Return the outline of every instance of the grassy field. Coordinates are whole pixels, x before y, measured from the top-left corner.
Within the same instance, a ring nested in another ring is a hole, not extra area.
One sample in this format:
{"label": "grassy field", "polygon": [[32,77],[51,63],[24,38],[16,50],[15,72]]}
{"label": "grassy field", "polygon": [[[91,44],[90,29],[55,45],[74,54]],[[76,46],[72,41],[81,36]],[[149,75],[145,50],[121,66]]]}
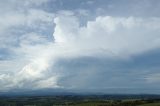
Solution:
{"label": "grassy field", "polygon": [[[87,96],[77,96],[72,95],[68,96],[41,96],[35,97],[37,96],[25,97],[1,97],[0,100],[0,106],[160,106],[160,99],[157,99],[160,97],[153,98],[154,97],[152,96],[143,96],[145,97],[139,96],[141,97],[137,96],[130,95],[126,97],[122,96],[111,95],[105,96],[104,95],[102,96],[91,95]],[[151,97],[153,97],[152,98],[148,98]]]}
{"label": "grassy field", "polygon": [[160,106],[160,103],[149,103],[140,105],[138,106]]}
{"label": "grassy field", "polygon": [[[75,106],[115,106],[117,105],[113,105],[105,103],[104,104],[102,103],[81,103],[83,104],[72,105]],[[136,106],[160,106],[160,103],[146,103],[148,104],[138,105]],[[129,105],[124,105],[127,106],[131,106]],[[117,106],[119,106],[118,104]]]}

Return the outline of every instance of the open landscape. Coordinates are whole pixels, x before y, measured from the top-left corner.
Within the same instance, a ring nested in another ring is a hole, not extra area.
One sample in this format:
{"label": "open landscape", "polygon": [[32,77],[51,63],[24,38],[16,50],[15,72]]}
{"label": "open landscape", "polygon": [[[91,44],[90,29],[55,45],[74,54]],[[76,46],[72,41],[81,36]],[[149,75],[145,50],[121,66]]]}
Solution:
{"label": "open landscape", "polygon": [[160,106],[160,95],[57,95],[55,96],[20,96],[2,97],[0,99],[0,106]]}
{"label": "open landscape", "polygon": [[0,0],[0,106],[160,106],[160,0]]}

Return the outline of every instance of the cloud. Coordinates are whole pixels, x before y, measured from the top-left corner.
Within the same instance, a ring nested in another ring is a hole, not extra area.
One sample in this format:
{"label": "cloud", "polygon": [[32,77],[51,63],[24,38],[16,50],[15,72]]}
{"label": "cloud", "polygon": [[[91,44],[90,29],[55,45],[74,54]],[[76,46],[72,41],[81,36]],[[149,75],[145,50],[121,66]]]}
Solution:
{"label": "cloud", "polygon": [[[44,63],[48,60],[44,58],[45,56],[40,55],[40,53],[41,49],[45,49],[44,46],[46,47],[49,42],[50,44],[51,39],[48,39],[47,35],[49,32],[50,28],[47,28],[51,26],[53,27],[53,20],[54,14],[43,10],[44,9],[37,8],[37,6],[39,6],[43,4],[48,2],[48,0],[33,1],[29,0],[25,1],[16,0],[12,0],[10,1],[6,0],[0,4],[3,9],[1,9],[0,14],[1,14],[0,21],[1,26],[0,27],[0,49],[3,50],[1,55],[0,66],[0,77],[1,75],[0,82],[1,90],[7,90],[17,88],[27,88],[26,84],[32,82],[29,87],[38,86],[38,84],[35,84],[34,81],[39,80],[46,80],[43,75],[38,77],[38,75],[42,74],[42,70],[47,67],[46,63]],[[42,58],[38,59],[37,55],[42,56]],[[35,59],[34,61],[31,59]],[[39,61],[38,63],[37,65],[37,61]],[[40,65],[41,67],[37,66]],[[46,73],[45,76],[47,76]]]}
{"label": "cloud", "polygon": [[[150,18],[148,19],[139,18],[131,17],[126,18],[124,17],[99,16],[93,21],[87,22],[86,26],[80,26],[79,21],[77,17],[70,14],[61,14],[54,19],[55,25],[56,23],[55,30],[53,35],[56,42],[43,45],[33,46],[29,46],[27,45],[24,51],[26,50],[26,56],[32,56],[32,58],[29,58],[30,64],[24,67],[22,71],[20,71],[20,76],[25,75],[25,76],[21,77],[28,81],[32,81],[32,88],[38,88],[38,87],[42,88],[43,83],[47,81],[48,84],[43,87],[58,87],[59,85],[59,80],[63,80],[60,78],[65,78],[66,72],[64,73],[59,72],[59,69],[54,67],[54,65],[59,59],[68,58],[75,58],[82,57],[86,56],[101,57],[105,56],[109,58],[119,58],[123,59],[149,51],[153,49],[159,48],[160,45],[158,41],[159,37],[158,34],[159,30],[159,19]],[[96,74],[93,73],[93,69],[86,69],[92,71],[86,71],[87,73],[91,73],[93,74],[85,74],[88,81],[92,81],[93,77],[95,78]],[[67,83],[72,83],[74,87],[78,86],[78,87],[86,85],[83,80],[78,85],[74,86],[76,82],[71,77]],[[80,74],[76,74],[76,77],[80,78],[83,73],[78,73]],[[62,88],[64,84],[60,84]],[[21,81],[25,84],[27,82]],[[88,82],[88,84],[92,82]],[[38,51],[39,53],[35,52]]]}
{"label": "cloud", "polygon": [[[87,21],[85,25],[81,25],[81,20],[71,11],[61,11],[55,15],[52,13],[41,10],[36,9],[31,6],[26,7],[30,10],[24,11],[12,12],[4,14],[0,20],[1,25],[1,39],[4,48],[6,48],[13,52],[14,59],[9,60],[5,60],[1,61],[1,69],[5,70],[0,72],[0,86],[4,86],[0,89],[3,90],[16,88],[25,89],[39,89],[46,88],[69,87],[69,85],[76,88],[80,87],[84,87],[88,85],[92,86],[99,78],[102,82],[104,80],[105,76],[100,77],[99,70],[100,67],[96,68],[97,63],[92,67],[78,67],[78,72],[72,72],[77,67],[71,66],[72,70],[70,70],[63,68],[63,64],[61,67],[56,66],[57,62],[62,59],[67,60],[85,57],[104,58],[111,59],[124,60],[127,58],[132,58],[132,56],[139,55],[152,50],[160,48],[160,35],[159,37],[160,29],[160,19],[152,17],[152,18],[123,17],[105,16],[98,16],[93,20]],[[54,40],[50,40],[47,38],[48,28],[51,26],[53,19],[55,24],[53,36]],[[111,81],[115,82],[119,80],[124,81],[126,80],[121,77],[119,77],[116,74],[114,78],[109,77]],[[9,21],[4,22],[4,18]],[[14,39],[14,43],[10,41]],[[68,81],[64,81],[66,77]],[[17,32],[13,35],[12,34],[13,32]],[[6,37],[7,34],[10,37]],[[85,79],[80,79],[83,77]],[[9,34],[6,32],[10,32]]]}
{"label": "cloud", "polygon": [[159,24],[160,22],[159,18],[151,18],[145,19],[141,18],[129,17],[128,18],[122,17],[116,17],[106,16],[102,17],[102,16],[97,17],[94,21],[88,21],[86,26],[84,26],[80,27],[80,23],[76,17],[74,16],[62,16],[55,18],[55,20],[54,21],[56,25],[54,35],[55,41],[58,42],[64,43],[64,45],[72,45],[76,46],[72,48],[84,49],[82,51],[85,49],[89,49],[95,51],[95,52],[105,50],[109,51],[116,55],[121,56],[125,55],[128,56],[134,55],[148,51],[152,49],[159,48],[160,44],[158,43],[159,41],[159,37],[158,33],[159,33],[158,29],[160,28]]}
{"label": "cloud", "polygon": [[49,0],[33,0],[35,1],[31,0],[24,1],[25,3],[23,4],[28,5],[34,5],[38,6],[43,4],[49,2]]}
{"label": "cloud", "polygon": [[145,78],[148,84],[149,83],[159,83],[160,81],[160,73],[154,73],[147,75]]}

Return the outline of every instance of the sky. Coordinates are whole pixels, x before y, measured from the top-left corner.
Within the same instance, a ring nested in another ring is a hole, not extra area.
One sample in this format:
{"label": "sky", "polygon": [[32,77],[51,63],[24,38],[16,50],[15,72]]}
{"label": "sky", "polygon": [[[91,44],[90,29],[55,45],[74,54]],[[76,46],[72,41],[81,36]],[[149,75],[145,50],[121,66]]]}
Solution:
{"label": "sky", "polygon": [[88,91],[110,93],[151,93],[160,94],[160,13],[159,15],[160,7],[160,0],[0,0],[0,81],[0,92],[20,90],[32,90],[49,89],[78,90],[84,92]]}

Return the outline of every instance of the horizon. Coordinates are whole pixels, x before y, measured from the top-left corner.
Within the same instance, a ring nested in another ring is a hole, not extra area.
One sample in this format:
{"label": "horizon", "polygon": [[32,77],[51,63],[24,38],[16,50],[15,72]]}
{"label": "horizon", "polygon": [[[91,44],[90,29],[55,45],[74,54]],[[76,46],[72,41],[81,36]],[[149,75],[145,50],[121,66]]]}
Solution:
{"label": "horizon", "polygon": [[71,92],[82,93],[88,92],[110,94],[160,94],[160,13],[159,15],[160,7],[160,0],[100,0],[23,0],[25,1],[17,0],[1,0],[0,3],[1,8],[0,13],[0,89],[0,93],[9,93],[13,92],[22,93],[21,91],[25,91],[30,92],[34,91],[55,92],[67,92],[71,89]]}

